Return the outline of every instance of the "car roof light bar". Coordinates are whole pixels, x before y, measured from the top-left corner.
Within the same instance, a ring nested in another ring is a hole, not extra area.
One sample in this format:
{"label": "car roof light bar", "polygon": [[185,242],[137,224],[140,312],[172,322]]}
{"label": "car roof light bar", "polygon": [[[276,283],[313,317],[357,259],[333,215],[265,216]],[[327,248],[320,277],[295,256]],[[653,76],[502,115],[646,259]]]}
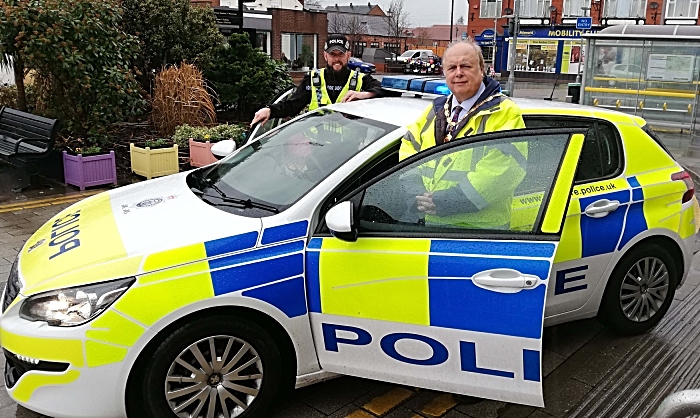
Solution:
{"label": "car roof light bar", "polygon": [[417,77],[409,75],[385,76],[382,80],[382,89],[404,93],[414,93],[420,97],[424,96],[429,97],[445,96],[451,94],[444,78],[428,77]]}

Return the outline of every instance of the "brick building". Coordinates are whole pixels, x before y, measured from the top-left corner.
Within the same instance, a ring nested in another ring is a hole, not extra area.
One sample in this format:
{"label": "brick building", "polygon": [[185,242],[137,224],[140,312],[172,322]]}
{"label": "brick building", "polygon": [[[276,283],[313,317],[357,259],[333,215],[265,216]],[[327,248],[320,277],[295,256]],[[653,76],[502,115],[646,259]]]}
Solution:
{"label": "brick building", "polygon": [[[408,41],[408,49],[432,49],[437,55],[442,56],[446,47],[448,46],[451,40],[454,41],[465,39],[469,36],[469,27],[465,24],[456,24],[451,26],[449,25],[433,25],[429,27],[418,27],[410,29],[412,36]],[[487,55],[488,50],[484,50],[485,58],[489,59]]]}
{"label": "brick building", "polygon": [[[521,4],[521,21],[515,64],[516,77],[523,75],[529,78],[553,78],[560,74],[563,79],[573,79],[582,70],[579,66],[586,52],[582,48],[582,31],[576,29],[576,17],[592,17],[592,28],[583,32],[596,32],[610,25],[628,24],[645,25],[675,24],[698,25],[698,0],[523,0]],[[507,19],[499,17],[513,12],[513,0],[469,0],[467,19],[468,35],[478,42],[495,67],[496,71],[507,73],[508,49],[509,37],[506,30]]]}
{"label": "brick building", "polygon": [[341,33],[347,36],[352,45],[353,56],[361,58],[365,49],[370,48],[383,49],[390,53],[399,55],[406,50],[407,35],[398,33],[390,27],[390,19],[381,7],[370,3],[364,4],[352,4],[345,6],[334,5],[326,7],[325,10],[328,15],[328,33]]}
{"label": "brick building", "polygon": [[326,13],[306,10],[302,11],[279,9],[270,9],[272,17],[272,41],[271,56],[276,59],[285,61],[289,64],[292,70],[303,70],[305,66],[311,68],[325,66],[325,61],[322,54],[327,35],[328,21]]}

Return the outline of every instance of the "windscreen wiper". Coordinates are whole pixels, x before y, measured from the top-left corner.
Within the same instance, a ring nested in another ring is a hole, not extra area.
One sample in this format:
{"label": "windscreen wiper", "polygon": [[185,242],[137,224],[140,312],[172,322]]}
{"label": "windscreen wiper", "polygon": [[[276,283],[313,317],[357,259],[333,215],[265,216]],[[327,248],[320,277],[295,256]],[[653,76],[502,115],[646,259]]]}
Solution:
{"label": "windscreen wiper", "polygon": [[[273,206],[251,200],[252,199],[244,199],[229,197],[219,188],[207,178],[201,177],[202,184],[215,191],[219,195],[214,195],[206,193],[204,191],[194,188],[190,188],[194,193],[202,197],[208,197],[222,200],[227,203],[232,203],[241,208],[255,208],[265,210],[274,213],[279,213],[279,209]],[[216,205],[218,205],[212,202],[207,202]]]}

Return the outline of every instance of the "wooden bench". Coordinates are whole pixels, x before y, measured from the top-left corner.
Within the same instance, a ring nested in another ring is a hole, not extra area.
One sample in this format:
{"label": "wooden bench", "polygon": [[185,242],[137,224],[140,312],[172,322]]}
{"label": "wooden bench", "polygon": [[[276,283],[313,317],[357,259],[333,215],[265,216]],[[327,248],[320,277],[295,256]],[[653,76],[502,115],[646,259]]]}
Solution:
{"label": "wooden bench", "polygon": [[2,107],[0,111],[0,159],[4,160],[15,166],[19,167],[23,172],[20,186],[18,191],[29,186],[29,164],[49,156],[54,145],[58,130],[58,121],[9,108]]}

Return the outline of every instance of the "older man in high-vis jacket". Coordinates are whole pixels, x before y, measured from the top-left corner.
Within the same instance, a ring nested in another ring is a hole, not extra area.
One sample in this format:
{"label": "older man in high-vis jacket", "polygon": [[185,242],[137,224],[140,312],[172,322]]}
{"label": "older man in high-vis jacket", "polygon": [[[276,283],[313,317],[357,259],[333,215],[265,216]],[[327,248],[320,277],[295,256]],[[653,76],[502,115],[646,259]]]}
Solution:
{"label": "older man in high-vis jacket", "polygon": [[[415,196],[415,210],[422,212],[426,223],[456,226],[472,229],[503,229],[509,226],[513,192],[525,176],[527,159],[527,143],[504,143],[496,146],[477,146],[466,151],[454,152],[421,165],[413,180],[421,182],[426,192]],[[401,160],[434,146],[459,138],[477,134],[525,127],[520,109],[514,102],[501,93],[499,83],[484,75],[484,60],[479,47],[471,41],[457,43],[448,48],[443,57],[443,66],[447,84],[452,95],[435,99],[403,138],[400,150]]]}

